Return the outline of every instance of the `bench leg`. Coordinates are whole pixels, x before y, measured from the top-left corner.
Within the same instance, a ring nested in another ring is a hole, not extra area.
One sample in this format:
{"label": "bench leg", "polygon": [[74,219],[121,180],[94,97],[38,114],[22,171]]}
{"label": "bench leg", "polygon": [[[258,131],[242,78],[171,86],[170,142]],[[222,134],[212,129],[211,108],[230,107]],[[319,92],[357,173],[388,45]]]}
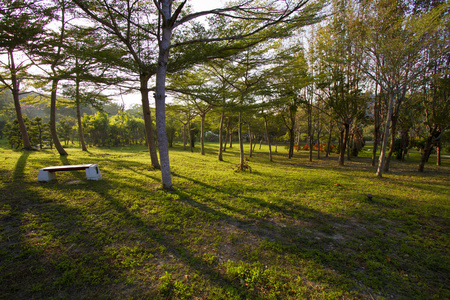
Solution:
{"label": "bench leg", "polygon": [[86,174],[87,180],[101,180],[102,178],[102,176],[98,167],[96,164],[86,169]]}
{"label": "bench leg", "polygon": [[44,171],[43,169],[40,169],[38,175],[38,181],[47,181],[56,180],[56,176],[55,172]]}

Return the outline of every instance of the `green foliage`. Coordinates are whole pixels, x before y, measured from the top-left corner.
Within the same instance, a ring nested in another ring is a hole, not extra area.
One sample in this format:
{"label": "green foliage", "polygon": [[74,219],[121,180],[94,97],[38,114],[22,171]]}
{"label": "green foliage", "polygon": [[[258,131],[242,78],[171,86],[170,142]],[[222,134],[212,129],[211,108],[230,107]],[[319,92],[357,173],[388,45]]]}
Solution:
{"label": "green foliage", "polygon": [[135,117],[125,112],[120,111],[115,115],[110,118],[106,112],[98,112],[94,115],[84,115],[82,119],[82,124],[86,140],[87,143],[94,146],[116,146],[125,145],[142,144],[145,140],[145,130],[144,121],[140,118]]}

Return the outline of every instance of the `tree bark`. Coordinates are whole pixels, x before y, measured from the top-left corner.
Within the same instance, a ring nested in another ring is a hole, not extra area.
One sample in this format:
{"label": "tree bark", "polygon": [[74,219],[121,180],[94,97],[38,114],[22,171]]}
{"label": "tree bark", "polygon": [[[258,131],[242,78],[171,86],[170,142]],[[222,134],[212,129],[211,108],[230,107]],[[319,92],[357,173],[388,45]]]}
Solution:
{"label": "tree bark", "polygon": [[332,122],[330,122],[329,131],[328,140],[327,144],[326,157],[328,157],[330,153],[331,148],[331,144],[332,132],[333,126]]}
{"label": "tree bark", "polygon": [[159,44],[159,52],[156,79],[155,106],[156,108],[156,118],[157,136],[160,159],[160,164],[162,184],[163,189],[170,190],[172,189],[172,181],[170,168],[169,151],[166,130],[165,97],[166,99],[165,89],[167,69],[170,46],[170,42],[173,29],[166,24],[171,14],[169,1],[161,1],[163,13],[165,17],[166,21],[163,22]]}
{"label": "tree bark", "polygon": [[394,101],[394,93],[392,92],[391,91],[390,96],[388,110],[384,131],[383,138],[380,155],[379,158],[379,163],[376,175],[379,177],[382,177],[384,165],[385,163],[386,151],[389,135],[389,129],[391,121],[393,111]]}
{"label": "tree bark", "polygon": [[201,135],[200,139],[201,147],[201,155],[205,155],[204,142],[204,138],[205,134],[204,129],[205,117],[205,113],[201,113],[200,118],[201,116]]}
{"label": "tree bark", "polygon": [[152,166],[157,169],[161,168],[160,167],[156,150],[156,149],[151,113],[149,101],[149,95],[148,84],[149,76],[145,74],[140,74],[140,86],[141,98],[143,113],[145,131],[147,142],[149,152]]}
{"label": "tree bark", "polygon": [[219,146],[218,159],[219,161],[223,161],[223,148],[222,150],[223,144],[223,129],[224,115],[224,111],[222,111],[220,120],[219,131]]}
{"label": "tree bark", "polygon": [[227,143],[229,138],[230,126],[231,119],[232,118],[228,117],[226,129],[225,143],[223,147],[223,151],[225,152],[227,147]]}
{"label": "tree bark", "polygon": [[190,113],[189,111],[188,120],[188,135],[190,150],[190,152],[193,152],[193,143],[191,129],[191,118]]}
{"label": "tree bark", "polygon": [[390,146],[386,159],[383,169],[383,172],[388,172],[389,170],[391,158],[394,151],[395,145],[396,127],[397,125],[398,115],[394,114],[391,119],[391,125],[390,142]]}
{"label": "tree bark", "polygon": [[75,97],[76,107],[77,121],[78,133],[82,151],[87,151],[87,148],[85,143],[82,125],[81,118],[80,98],[79,88],[80,84],[80,80],[78,75],[77,73],[76,80],[76,84]]}
{"label": "tree bark", "polygon": [[371,165],[375,167],[377,149],[378,147],[378,143],[380,132],[380,111],[378,99],[378,84],[376,84],[375,88],[374,109],[374,126],[373,145],[372,158]]}
{"label": "tree bark", "polygon": [[19,97],[19,83],[17,79],[15,64],[14,59],[14,55],[12,51],[8,51],[8,53],[11,65],[11,75],[12,91],[16,114],[19,125],[21,131],[23,147],[26,150],[32,150],[32,148],[27,131],[27,129],[23,119]]}
{"label": "tree bark", "polygon": [[343,124],[344,128],[341,130],[340,135],[340,142],[339,165],[343,166],[344,164],[346,148],[348,152],[347,146],[349,138],[349,132],[350,124]]}
{"label": "tree bark", "polygon": [[242,128],[242,114],[243,113],[239,112],[239,117],[238,134],[240,150],[240,169],[243,170],[244,170],[244,149],[243,145]]}
{"label": "tree bark", "polygon": [[50,115],[50,128],[51,134],[55,147],[61,156],[65,156],[68,155],[67,153],[62,146],[57,135],[56,126],[56,109],[57,91],[58,79],[53,79],[52,82],[51,98]]}
{"label": "tree bark", "polygon": [[268,128],[267,116],[264,116],[265,129],[267,141],[269,149],[269,161],[273,162],[272,157],[271,144]]}
{"label": "tree bark", "polygon": [[249,122],[247,122],[248,128],[249,141],[250,145],[249,152],[249,157],[252,157],[253,149],[252,151],[253,141],[252,136],[251,127]]}

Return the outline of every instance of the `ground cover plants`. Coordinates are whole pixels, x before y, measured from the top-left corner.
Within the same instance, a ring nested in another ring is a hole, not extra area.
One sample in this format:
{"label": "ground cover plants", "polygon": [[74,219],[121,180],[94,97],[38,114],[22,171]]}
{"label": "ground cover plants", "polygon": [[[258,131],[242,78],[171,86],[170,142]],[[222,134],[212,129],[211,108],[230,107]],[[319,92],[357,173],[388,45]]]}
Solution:
{"label": "ground cover plants", "polygon": [[[393,161],[390,172],[381,179],[375,177],[376,168],[370,167],[369,154],[354,158],[342,167],[337,167],[337,156],[308,162],[307,152],[295,152],[293,159],[288,159],[286,150],[279,147],[272,163],[268,160],[267,149],[258,150],[247,162],[252,172],[234,172],[239,160],[237,149],[226,149],[223,162],[216,161],[217,144],[208,144],[206,156],[174,148],[170,153],[175,190],[168,192],[160,189],[160,172],[150,168],[150,158],[144,147],[106,148],[90,148],[88,153],[76,148],[68,148],[69,157],[60,157],[55,151],[45,150],[33,152],[12,151],[3,143],[0,149],[0,299],[343,299],[450,299],[449,235],[450,159],[444,156],[442,167],[435,166],[431,157],[423,175],[416,172],[419,156],[413,153],[406,162]],[[47,165],[98,163],[103,176],[101,181],[86,181],[83,171],[57,173],[57,182],[37,183],[37,170]]]}

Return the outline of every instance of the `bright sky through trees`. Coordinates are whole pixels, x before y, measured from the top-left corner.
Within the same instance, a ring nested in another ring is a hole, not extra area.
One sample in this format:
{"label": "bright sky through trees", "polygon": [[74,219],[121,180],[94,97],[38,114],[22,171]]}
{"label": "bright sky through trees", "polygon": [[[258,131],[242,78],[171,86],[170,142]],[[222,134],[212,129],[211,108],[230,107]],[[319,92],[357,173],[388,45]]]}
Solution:
{"label": "bright sky through trees", "polygon": [[[188,3],[192,5],[194,11],[203,11],[221,7],[223,7],[227,1],[225,0],[188,0]],[[135,104],[141,104],[141,96],[139,92],[130,94],[114,97],[115,100],[121,104],[124,103],[127,108],[128,108]],[[168,94],[168,101],[170,102],[171,97]],[[149,100],[153,103],[153,98]]]}

